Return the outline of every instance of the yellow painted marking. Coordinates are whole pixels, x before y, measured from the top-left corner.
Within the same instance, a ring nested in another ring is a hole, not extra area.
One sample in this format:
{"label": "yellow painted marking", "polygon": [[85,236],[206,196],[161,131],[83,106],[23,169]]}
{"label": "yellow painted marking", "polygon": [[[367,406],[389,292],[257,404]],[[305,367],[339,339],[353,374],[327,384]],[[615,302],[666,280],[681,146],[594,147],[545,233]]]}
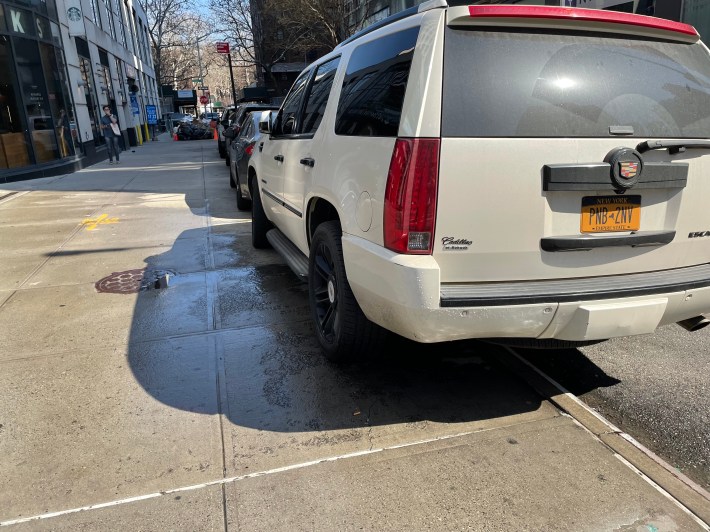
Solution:
{"label": "yellow painted marking", "polygon": [[95,219],[86,219],[82,221],[82,225],[86,226],[87,230],[91,231],[96,229],[98,225],[118,223],[119,219],[117,218],[108,218],[108,215],[104,214]]}

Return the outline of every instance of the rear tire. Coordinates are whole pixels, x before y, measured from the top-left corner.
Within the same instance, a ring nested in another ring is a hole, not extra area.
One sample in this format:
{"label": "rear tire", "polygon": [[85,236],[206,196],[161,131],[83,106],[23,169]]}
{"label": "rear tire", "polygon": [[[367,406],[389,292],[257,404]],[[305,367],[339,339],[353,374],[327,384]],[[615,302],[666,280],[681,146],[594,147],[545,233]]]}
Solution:
{"label": "rear tire", "polygon": [[230,169],[230,175],[229,180],[231,189],[232,188],[236,188],[237,186],[235,182],[234,177],[231,166]]}
{"label": "rear tire", "polygon": [[252,190],[252,244],[255,249],[269,249],[271,246],[266,237],[266,234],[273,226],[266,216],[263,208],[255,175]]}
{"label": "rear tire", "polygon": [[372,357],[380,351],[387,337],[387,332],[369,320],[362,311],[353,294],[346,275],[342,251],[341,228],[337,221],[330,221],[322,224],[316,229],[310,248],[308,279],[309,302],[316,335],[327,359],[334,362],[362,361]]}

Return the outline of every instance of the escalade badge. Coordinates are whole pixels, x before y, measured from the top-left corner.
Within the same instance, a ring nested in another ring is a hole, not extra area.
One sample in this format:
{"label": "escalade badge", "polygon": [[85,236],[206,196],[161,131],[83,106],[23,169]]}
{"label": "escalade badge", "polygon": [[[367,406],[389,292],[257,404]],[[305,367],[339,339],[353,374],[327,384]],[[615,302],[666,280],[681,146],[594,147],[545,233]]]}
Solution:
{"label": "escalade badge", "polygon": [[609,152],[604,159],[610,166],[610,175],[612,184],[619,192],[623,192],[637,184],[641,176],[643,169],[643,162],[641,154],[633,148],[619,147]]}

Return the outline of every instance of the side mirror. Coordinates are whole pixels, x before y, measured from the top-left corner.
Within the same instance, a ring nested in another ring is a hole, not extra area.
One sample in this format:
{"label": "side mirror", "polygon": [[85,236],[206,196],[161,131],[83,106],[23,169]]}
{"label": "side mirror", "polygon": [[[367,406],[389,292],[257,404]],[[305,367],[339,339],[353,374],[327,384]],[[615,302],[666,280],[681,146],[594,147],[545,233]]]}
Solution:
{"label": "side mirror", "polygon": [[270,134],[271,129],[269,120],[265,120],[267,121],[263,121],[259,122],[259,132],[261,133]]}

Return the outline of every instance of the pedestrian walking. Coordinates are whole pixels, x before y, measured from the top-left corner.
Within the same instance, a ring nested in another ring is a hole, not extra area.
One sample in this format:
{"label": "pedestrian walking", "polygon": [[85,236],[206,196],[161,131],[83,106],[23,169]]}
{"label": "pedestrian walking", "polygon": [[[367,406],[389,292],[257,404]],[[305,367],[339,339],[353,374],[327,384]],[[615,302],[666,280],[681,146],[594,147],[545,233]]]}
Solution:
{"label": "pedestrian walking", "polygon": [[120,152],[119,139],[121,136],[120,128],[118,124],[117,117],[111,113],[111,108],[107,105],[103,107],[104,115],[101,119],[101,126],[106,144],[108,149],[109,157],[109,164],[114,164],[114,155],[115,157],[115,164],[119,164],[119,156]]}

